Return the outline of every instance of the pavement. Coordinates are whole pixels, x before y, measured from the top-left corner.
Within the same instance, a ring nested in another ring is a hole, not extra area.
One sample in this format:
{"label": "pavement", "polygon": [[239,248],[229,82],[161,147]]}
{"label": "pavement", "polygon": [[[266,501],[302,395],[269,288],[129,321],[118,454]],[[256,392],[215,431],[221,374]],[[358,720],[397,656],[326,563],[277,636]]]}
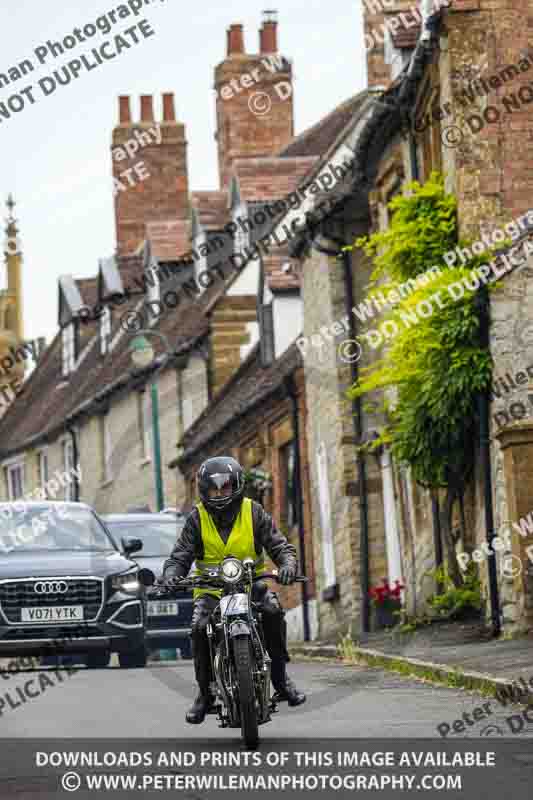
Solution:
{"label": "pavement", "polygon": [[[353,644],[348,662],[373,666],[456,687],[481,691],[493,696],[504,687],[521,687],[520,699],[533,704],[533,634],[515,639],[492,638],[485,628],[478,623],[442,623],[437,625],[432,625],[405,635],[392,632],[368,635]],[[291,655],[302,658],[326,658],[340,660],[337,646],[330,642],[293,642],[290,646]]]}

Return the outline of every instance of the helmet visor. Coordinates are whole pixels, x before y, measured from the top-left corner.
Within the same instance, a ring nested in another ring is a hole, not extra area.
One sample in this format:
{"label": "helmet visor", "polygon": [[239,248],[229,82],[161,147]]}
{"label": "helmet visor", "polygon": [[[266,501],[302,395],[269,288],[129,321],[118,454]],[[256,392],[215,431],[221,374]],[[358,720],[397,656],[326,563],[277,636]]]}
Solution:
{"label": "helmet visor", "polygon": [[216,473],[208,477],[208,495],[209,499],[223,498],[230,497],[233,492],[232,475],[227,473]]}

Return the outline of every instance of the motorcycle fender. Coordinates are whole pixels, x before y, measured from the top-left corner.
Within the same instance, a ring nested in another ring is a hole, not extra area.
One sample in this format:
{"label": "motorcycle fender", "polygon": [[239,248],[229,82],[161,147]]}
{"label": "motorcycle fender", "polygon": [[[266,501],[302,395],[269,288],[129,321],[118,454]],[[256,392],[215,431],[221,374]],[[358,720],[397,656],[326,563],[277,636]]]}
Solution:
{"label": "motorcycle fender", "polygon": [[244,635],[250,635],[250,628],[247,622],[243,621],[236,621],[231,624],[229,632],[230,637],[233,638]]}

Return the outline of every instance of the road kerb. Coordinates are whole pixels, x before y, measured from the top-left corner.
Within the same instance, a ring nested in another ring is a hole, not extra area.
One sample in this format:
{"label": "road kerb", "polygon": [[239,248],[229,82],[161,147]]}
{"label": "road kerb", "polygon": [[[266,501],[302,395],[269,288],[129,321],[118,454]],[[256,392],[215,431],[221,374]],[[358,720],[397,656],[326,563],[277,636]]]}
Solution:
{"label": "road kerb", "polygon": [[[516,680],[501,678],[478,672],[422,660],[395,654],[388,654],[372,649],[355,647],[353,659],[336,659],[339,663],[347,665],[353,664],[381,668],[394,673],[454,688],[459,688],[470,691],[475,691],[489,697],[496,697],[496,692],[508,690],[519,685]],[[337,649],[334,645],[325,645],[317,647],[289,647],[290,654],[297,658],[301,656],[311,657],[316,656],[323,657],[327,655],[335,659]],[[533,703],[533,689],[527,693],[523,689],[523,699],[519,704]]]}

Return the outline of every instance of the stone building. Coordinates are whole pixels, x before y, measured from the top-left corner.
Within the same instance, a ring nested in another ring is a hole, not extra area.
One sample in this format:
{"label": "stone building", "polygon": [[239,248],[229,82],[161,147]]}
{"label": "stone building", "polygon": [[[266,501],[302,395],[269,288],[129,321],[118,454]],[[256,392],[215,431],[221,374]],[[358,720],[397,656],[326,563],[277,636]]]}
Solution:
{"label": "stone building", "polygon": [[[423,612],[436,583],[428,574],[440,560],[439,503],[442,514],[443,494],[431,496],[383,451],[376,457],[356,456],[355,446],[371,437],[382,421],[370,407],[349,407],[343,393],[373,354],[354,350],[356,337],[378,323],[355,319],[349,310],[364,297],[371,269],[358,249],[344,256],[341,249],[359,234],[388,228],[388,203],[411,179],[426,180],[433,169],[446,173],[446,189],[457,196],[460,237],[502,244],[503,250],[494,263],[502,282],[490,296],[489,344],[494,363],[494,385],[488,435],[480,423],[475,443],[475,473],[471,485],[465,488],[465,526],[457,513],[457,551],[471,553],[493,535],[511,531],[511,551],[501,550],[494,560],[497,594],[489,579],[487,557],[478,561],[486,599],[486,617],[496,631],[529,630],[532,622],[532,582],[529,574],[533,540],[532,489],[530,470],[531,434],[528,387],[532,365],[529,278],[531,266],[530,158],[531,154],[531,55],[525,26],[521,30],[505,2],[488,5],[481,0],[421,5],[421,23],[403,31],[401,18],[412,4],[400,2],[366,15],[365,32],[388,20],[390,33],[368,55],[368,92],[324,160],[344,144],[355,152],[351,183],[337,187],[338,207],[319,221],[311,235],[300,236],[290,249],[300,265],[304,306],[303,336],[299,340],[304,359],[308,413],[309,460],[313,485],[326,488],[314,492],[313,520],[317,566],[319,632],[323,637],[347,628],[365,633],[370,622],[365,598],[368,586],[384,576],[405,581],[407,606],[413,616]],[[327,592],[328,584],[337,585],[337,594]]]}

